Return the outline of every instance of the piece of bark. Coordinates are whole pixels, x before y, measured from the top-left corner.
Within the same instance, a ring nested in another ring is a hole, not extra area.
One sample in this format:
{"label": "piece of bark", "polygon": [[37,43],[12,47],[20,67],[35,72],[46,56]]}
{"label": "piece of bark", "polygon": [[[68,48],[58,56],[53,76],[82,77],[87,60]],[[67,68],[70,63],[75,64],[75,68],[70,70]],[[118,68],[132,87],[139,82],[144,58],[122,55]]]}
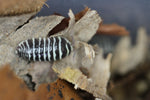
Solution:
{"label": "piece of bark", "polygon": [[56,73],[53,71],[52,67],[52,63],[48,62],[36,62],[30,65],[33,66],[28,70],[30,70],[29,73],[32,77],[32,82],[36,83],[36,85],[35,89],[42,83],[48,83],[53,82],[58,78]]}
{"label": "piece of bark", "polygon": [[[87,60],[91,59],[90,57],[85,59],[82,59],[85,56],[81,55],[83,53],[86,51],[82,50],[77,52],[80,53],[81,53],[80,59],[77,59],[75,56],[79,55],[77,54],[73,54],[75,55],[70,56],[70,58],[63,59],[63,61],[56,62],[53,66],[54,71],[58,73],[60,78],[64,79],[70,82],[75,85],[75,89],[79,88],[88,92],[92,94],[96,97],[101,98],[104,100],[108,100],[111,99],[107,96],[106,91],[107,84],[110,76],[110,63],[111,55],[108,56],[107,59],[105,59],[101,56],[103,55],[101,51],[101,50],[98,49],[97,53],[95,58],[91,58],[95,61],[90,64],[89,68],[86,67],[89,67],[84,65],[86,64],[81,63],[83,62],[79,60]],[[90,74],[89,78],[82,73],[78,68],[78,67],[82,67],[81,66],[87,68],[88,70]],[[70,59],[75,59],[71,62],[66,62]]]}
{"label": "piece of bark", "polygon": [[103,55],[103,51],[101,49],[97,48],[95,49],[97,49],[96,52],[97,53],[95,58],[94,61],[93,65],[89,70],[92,80],[94,80],[95,83],[98,87],[101,94],[102,95],[106,95],[107,89],[107,84],[110,77],[110,69],[112,54],[108,54],[106,58],[104,60]]}
{"label": "piece of bark", "polygon": [[[1,52],[1,58],[0,56],[1,61],[0,64],[2,65],[6,63],[10,63],[13,67],[13,68],[17,75],[21,76],[26,74],[29,73],[31,66],[30,64],[27,64],[27,62],[21,59],[17,58],[17,55],[15,55],[15,49],[19,42],[21,42],[23,40],[30,39],[28,38],[35,37],[33,38],[40,37],[45,37],[51,29],[53,29],[63,18],[64,17],[53,15],[52,16],[36,18],[31,20],[26,24],[24,25],[13,34],[11,34],[5,39],[3,44],[1,45],[1,49],[2,47],[0,54]],[[96,20],[96,24],[94,20],[93,22],[92,20],[93,24],[97,25],[97,29],[100,21],[100,18],[99,18],[97,13],[94,11],[90,11],[85,15],[88,16],[91,12],[91,16],[95,16],[96,13],[96,17],[87,17],[88,18],[86,19]],[[95,34],[96,28],[94,32],[92,29],[92,31],[87,34]],[[83,19],[81,19],[80,23],[84,22],[84,21],[86,18],[86,17],[83,17]],[[33,69],[37,70],[38,73],[38,69],[34,68]],[[7,52],[3,52],[6,50],[8,50]],[[91,39],[91,35],[89,35],[90,37]],[[91,29],[89,28],[88,28],[89,30]],[[78,30],[75,31],[78,32]],[[99,21],[97,21],[98,19]],[[38,76],[37,74],[36,76]],[[39,83],[41,83],[40,81]],[[4,46],[5,45],[7,46]]]}
{"label": "piece of bark", "polygon": [[[58,76],[72,83],[75,85],[75,88],[79,88],[84,90],[94,95],[95,97],[100,98],[101,98],[105,100],[111,99],[107,96],[106,92],[106,88],[110,73],[109,72],[109,68],[110,57],[108,57],[109,59],[104,59],[98,56],[104,55],[103,54],[99,48],[98,51],[94,50],[92,45],[87,44],[86,42],[88,42],[96,32],[99,26],[100,21],[101,23],[101,19],[99,16],[96,11],[92,10],[89,9],[81,19],[76,22],[75,21],[75,17],[70,9],[69,13],[70,19],[68,28],[54,35],[60,35],[65,37],[70,40],[74,49],[70,55],[62,60],[57,61],[56,60],[52,66],[54,70],[56,72],[59,74]],[[27,62],[21,59],[17,58],[17,57],[14,53],[16,47],[19,42],[23,40],[28,39],[32,37],[36,38],[37,37],[43,37],[47,36],[48,32],[53,29],[56,25],[62,21],[63,17],[54,15],[53,16],[36,18],[31,20],[26,24],[19,29],[13,34],[10,34],[8,38],[6,38],[3,45],[7,45],[11,47],[11,50],[6,53],[3,53],[1,58],[3,62],[3,64],[5,63],[9,63],[13,66],[12,68],[18,76],[22,77],[28,73],[34,78],[33,81],[35,81],[36,85],[39,85],[44,82],[49,82],[50,78],[47,73],[49,73],[49,68],[51,65],[48,64],[43,67],[38,64],[38,67],[36,63],[27,64]],[[89,70],[90,74],[91,74],[89,78],[82,73],[78,68],[83,67]],[[96,73],[103,73],[104,71],[104,77],[99,77],[101,78],[95,77],[94,71]],[[94,64],[99,64],[99,60],[100,61],[102,65],[96,65]],[[95,80],[99,79],[102,81],[97,81]],[[12,53],[12,56],[8,56],[9,54],[11,55]],[[5,60],[3,60],[3,57],[5,57]],[[41,77],[43,73],[44,77]],[[61,77],[61,75],[65,76]],[[4,50],[3,48],[1,51]],[[40,80],[38,79],[43,78]]]}
{"label": "piece of bark", "polygon": [[139,28],[137,35],[136,45],[135,46],[131,46],[130,36],[129,38],[129,36],[125,37],[122,38],[118,43],[114,51],[112,61],[112,69],[111,69],[114,74],[116,72],[120,74],[125,74],[130,71],[136,68],[138,64],[139,64],[145,60],[143,59],[145,59],[148,48],[148,40],[146,30],[143,28]]}
{"label": "piece of bark", "polygon": [[68,28],[63,31],[62,31],[58,34],[61,34],[66,37],[70,39],[73,43],[74,39],[76,42],[77,40],[80,41],[88,42],[96,33],[97,30],[99,26],[99,23],[102,21],[100,17],[96,11],[95,10],[91,10],[89,9],[81,19],[76,22],[75,21],[75,17],[70,10],[69,15],[70,19]]}
{"label": "piece of bark", "polygon": [[87,7],[85,7],[85,9],[80,12],[76,14],[75,15],[75,21],[77,21],[81,19],[87,12],[87,11],[91,9]]}
{"label": "piece of bark", "polygon": [[[99,27],[96,33],[99,34],[111,35],[115,35],[124,36],[129,35],[129,31],[124,27],[117,24],[102,24],[102,21],[99,25]],[[64,18],[62,22],[59,24],[53,29],[52,29],[48,35],[48,36],[53,35],[63,30],[68,27],[69,22],[69,18]],[[82,18],[90,8],[86,7],[85,9],[80,12],[76,14],[75,15],[75,20],[76,22]],[[56,15],[60,15],[61,16],[60,14],[56,14]]]}
{"label": "piece of bark", "polygon": [[[8,42],[6,43],[9,43],[9,45],[15,46],[20,42],[23,40],[25,40],[31,38],[46,37],[47,33],[51,30],[58,24],[60,23],[63,18],[62,16],[58,16],[52,15],[53,16],[37,17],[29,21],[29,23],[25,24],[22,28],[18,30],[13,34],[12,34],[7,38],[4,40]],[[7,41],[8,40],[10,41]]]}
{"label": "piece of bark", "polygon": [[[95,58],[95,52],[92,46],[86,43],[87,42],[91,39],[94,34],[95,34],[101,20],[100,18],[95,11],[90,11],[89,9],[86,13],[79,21],[75,22],[75,18],[72,12],[70,11],[69,13],[70,19],[68,28],[63,31],[62,31],[54,35],[61,35],[71,40],[74,49],[71,54],[67,57],[59,61],[55,61],[52,67],[59,77],[68,81],[75,85],[75,89],[79,88],[88,92],[92,94],[96,97],[106,100],[111,99],[107,96],[106,92],[106,88],[107,84],[110,74],[109,69],[110,65],[110,61],[111,57],[107,57],[109,58],[105,61],[104,58],[102,61],[102,57]],[[92,70],[90,78],[87,78],[79,69],[80,67],[84,67],[88,69],[90,71],[94,67],[95,69],[96,70]],[[97,76],[96,78],[94,72],[95,71],[95,73],[103,73],[103,77],[98,78]],[[98,62],[101,62],[102,66],[100,68],[100,65],[94,65],[94,63],[99,64]],[[101,57],[103,54],[101,51],[100,53]],[[100,80],[102,80],[100,81],[96,81],[97,79]],[[81,42],[81,41],[85,41],[86,42]],[[96,60],[97,62],[97,63],[95,62]],[[92,26],[93,24],[93,27],[90,26]],[[86,33],[86,38],[85,35]],[[83,37],[84,35],[84,38],[81,37]],[[73,38],[72,40],[70,39]]]}
{"label": "piece of bark", "polygon": [[[75,85],[75,89],[79,88],[88,92],[94,95],[95,97],[102,98],[105,100],[111,99],[107,96],[106,92],[106,88],[107,84],[110,74],[109,70],[110,66],[110,61],[111,57],[108,57],[108,59],[104,60],[102,56],[104,54],[98,50],[99,51],[95,51],[92,46],[86,43],[87,42],[91,39],[94,34],[95,34],[101,20],[98,16],[96,12],[88,10],[82,18],[76,22],[75,21],[75,17],[71,11],[69,13],[70,19],[68,28],[63,31],[59,32],[62,34],[58,34],[64,36],[70,39],[74,48],[74,49],[71,54],[67,57],[59,61],[54,62],[53,66],[54,71],[58,73],[59,77],[68,81]],[[79,69],[81,67],[87,68],[90,73],[90,75],[88,79]],[[95,73],[101,73],[100,75],[104,76],[102,77],[97,77],[96,78]],[[96,56],[95,58],[95,52],[98,52]],[[101,81],[96,81],[96,80],[100,80]],[[100,66],[99,64],[100,61]]]}
{"label": "piece of bark", "polygon": [[42,7],[46,0],[24,0],[26,1],[22,0],[10,0],[12,1],[8,0],[0,0],[0,16],[13,15],[19,14],[23,14],[28,13],[35,12],[39,11]]}
{"label": "piece of bark", "polygon": [[[2,44],[0,46],[0,55],[1,53],[0,60],[0,66],[5,65],[3,64],[9,63],[13,68],[17,75],[22,76],[20,75],[25,75],[25,73],[28,73],[28,68],[32,66],[29,64],[27,64],[27,62],[19,58],[18,57],[15,53],[15,50],[19,42],[20,42],[27,39],[34,37],[34,38],[41,37],[46,37],[46,36],[50,30],[56,26],[56,25],[60,23],[63,18],[64,17],[58,16],[53,15],[51,16],[35,18],[31,20],[15,32],[14,33],[9,35],[8,37],[4,39]],[[5,52],[6,51],[8,52]]]}
{"label": "piece of bark", "polygon": [[0,27],[0,43],[4,42],[3,41],[3,39],[4,39],[10,35],[11,34],[15,33],[15,32],[19,26],[21,26],[28,21],[31,17],[35,15],[37,13],[31,13],[29,14],[25,14],[18,16],[4,17],[0,17],[0,24],[1,22]]}
{"label": "piece of bark", "polygon": [[[69,22],[70,18],[64,18],[60,24],[59,24],[53,29],[49,32],[48,36],[56,34],[61,31],[68,27]],[[75,15],[75,20],[76,22],[82,18],[86,13],[89,9],[90,10],[87,6],[85,9],[80,12],[76,14]],[[54,15],[59,15],[62,16],[60,14],[56,14]]]}

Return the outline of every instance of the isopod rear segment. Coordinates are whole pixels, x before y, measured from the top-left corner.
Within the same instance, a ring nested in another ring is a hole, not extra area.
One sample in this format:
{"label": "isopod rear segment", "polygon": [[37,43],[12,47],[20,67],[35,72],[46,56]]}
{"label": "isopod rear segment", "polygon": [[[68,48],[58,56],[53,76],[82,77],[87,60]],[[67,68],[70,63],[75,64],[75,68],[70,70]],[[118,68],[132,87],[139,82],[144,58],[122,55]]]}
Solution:
{"label": "isopod rear segment", "polygon": [[31,61],[54,61],[59,60],[67,56],[71,53],[72,49],[73,49],[71,44],[70,41],[63,37],[57,36],[53,36],[55,37],[43,38],[34,38],[23,41],[19,43],[16,49],[16,54],[20,57],[26,60]]}

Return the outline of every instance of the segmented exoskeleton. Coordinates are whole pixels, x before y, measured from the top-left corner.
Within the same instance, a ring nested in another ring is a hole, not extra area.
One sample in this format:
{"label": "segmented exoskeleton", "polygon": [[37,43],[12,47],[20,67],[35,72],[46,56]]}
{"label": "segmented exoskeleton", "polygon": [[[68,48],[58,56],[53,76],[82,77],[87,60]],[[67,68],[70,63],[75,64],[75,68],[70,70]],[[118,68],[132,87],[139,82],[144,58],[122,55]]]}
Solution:
{"label": "segmented exoskeleton", "polygon": [[31,61],[54,61],[59,60],[69,55],[71,52],[73,48],[70,42],[70,41],[63,37],[59,36],[52,36],[54,37],[44,38],[34,38],[26,40],[25,40],[20,43],[19,44],[16,50],[16,54],[17,53],[19,57],[21,57],[26,60]]}

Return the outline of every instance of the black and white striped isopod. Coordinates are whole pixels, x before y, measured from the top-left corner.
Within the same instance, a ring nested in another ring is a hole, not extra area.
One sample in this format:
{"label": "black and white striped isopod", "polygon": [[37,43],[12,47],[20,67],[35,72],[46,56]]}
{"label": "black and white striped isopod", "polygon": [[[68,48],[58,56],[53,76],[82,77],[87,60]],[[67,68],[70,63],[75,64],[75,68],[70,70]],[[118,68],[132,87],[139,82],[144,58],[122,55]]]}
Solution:
{"label": "black and white striped isopod", "polygon": [[54,61],[59,60],[67,56],[71,53],[72,49],[71,43],[65,38],[58,36],[52,36],[54,37],[44,38],[34,38],[23,41],[20,43],[19,44],[16,50],[16,54],[20,57],[24,59],[30,61],[28,62],[33,61]]}

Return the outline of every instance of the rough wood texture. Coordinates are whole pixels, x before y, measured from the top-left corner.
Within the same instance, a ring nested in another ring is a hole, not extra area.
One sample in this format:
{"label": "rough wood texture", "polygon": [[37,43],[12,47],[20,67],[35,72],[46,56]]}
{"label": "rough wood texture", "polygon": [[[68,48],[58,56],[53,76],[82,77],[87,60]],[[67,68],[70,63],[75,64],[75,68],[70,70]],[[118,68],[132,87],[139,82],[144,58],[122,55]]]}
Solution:
{"label": "rough wood texture", "polygon": [[[3,42],[1,42],[0,49],[0,64],[1,66],[7,63],[11,64],[12,68],[14,69],[17,74],[22,75],[23,73],[23,75],[28,72],[27,70],[30,66],[30,64],[27,64],[27,62],[23,60],[19,59],[18,58],[15,54],[15,50],[18,43],[26,39],[28,39],[34,37],[45,37],[51,29],[57,25],[59,23],[60,23],[63,18],[64,17],[59,16],[51,15],[53,16],[42,17],[36,18],[29,21],[29,23],[27,23],[24,25],[19,29],[4,39],[3,38]],[[13,18],[16,19],[16,17]],[[0,30],[2,30],[1,28]]]}
{"label": "rough wood texture", "polygon": [[[33,80],[36,84],[36,87],[40,85],[41,83],[50,82],[56,80],[57,77],[56,77],[55,73],[57,73],[59,78],[65,79],[65,80],[74,84],[75,88],[75,89],[79,88],[92,94],[96,97],[99,98],[103,98],[101,99],[106,100],[111,99],[107,96],[106,91],[107,84],[110,76],[110,70],[109,72],[110,66],[111,54],[108,55],[106,59],[102,58],[103,53],[101,49],[96,46],[89,45],[87,42],[91,39],[96,32],[99,26],[99,24],[102,20],[101,19],[95,10],[92,10],[88,9],[84,16],[76,22],[75,21],[75,17],[71,10],[69,11],[69,15],[70,19],[68,28],[54,35],[61,35],[69,39],[71,42],[74,49],[71,54],[67,57],[61,60],[53,62],[54,63],[50,62],[49,63],[43,62],[43,64],[40,62],[27,64],[29,63],[19,58],[15,55],[15,49],[17,45],[20,41],[28,39],[34,37],[34,38],[39,37],[46,37],[49,32],[50,31],[58,24],[62,21],[63,17],[54,15],[50,16],[35,18],[31,20],[16,31],[3,40],[3,42],[0,46],[0,64],[3,65],[7,63],[9,63],[12,67],[16,74],[21,77],[25,80],[25,79],[24,75],[29,74],[32,76]],[[80,70],[81,67],[85,68],[90,73],[89,77],[88,77],[81,71]],[[54,71],[54,73],[50,68],[51,66]],[[54,75],[54,77],[50,77],[53,73]]]}
{"label": "rough wood texture", "polygon": [[21,14],[29,13],[39,11],[42,7],[46,0],[0,0],[0,16],[12,15]]}
{"label": "rough wood texture", "polygon": [[115,49],[113,55],[114,53],[113,57],[112,62],[112,72],[114,73],[116,72],[123,75],[136,68],[138,65],[139,64],[144,61],[148,50],[148,37],[145,29],[143,28],[139,28],[137,35],[136,44],[133,46],[132,46],[130,37],[128,36],[122,38],[118,43]]}
{"label": "rough wood texture", "polygon": [[[75,18],[71,11],[69,13],[70,18],[68,29],[65,30],[61,32],[63,36],[65,36],[69,38],[68,36],[72,37],[72,42],[74,49],[70,56],[67,57],[59,61],[54,62],[53,66],[54,71],[58,73],[59,77],[68,81],[75,85],[75,89],[79,88],[84,90],[92,94],[96,97],[101,98],[104,100],[109,100],[110,98],[106,95],[106,91],[107,83],[109,79],[110,75],[110,64],[111,54],[105,59],[102,57],[103,53],[101,49],[96,46],[92,47],[94,46],[85,43],[89,41],[96,32],[101,21],[101,20],[95,11],[92,11],[88,10],[85,14],[80,20],[75,23]],[[83,67],[89,71],[89,78],[85,75],[78,69],[81,67]]]}
{"label": "rough wood texture", "polygon": [[19,16],[5,17],[0,17],[0,43],[4,41],[1,39],[4,39],[11,34],[15,33],[15,32],[19,26],[23,25],[24,23],[28,21],[31,17],[35,15],[37,13],[32,13],[28,14],[24,14]]}

